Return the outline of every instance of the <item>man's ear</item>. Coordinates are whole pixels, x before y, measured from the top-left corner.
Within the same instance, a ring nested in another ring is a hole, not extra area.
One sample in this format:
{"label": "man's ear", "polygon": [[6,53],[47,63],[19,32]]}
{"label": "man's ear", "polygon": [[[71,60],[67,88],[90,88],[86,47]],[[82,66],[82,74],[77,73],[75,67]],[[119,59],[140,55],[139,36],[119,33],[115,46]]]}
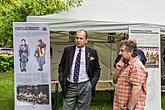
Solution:
{"label": "man's ear", "polygon": [[89,41],[84,42],[87,43]]}

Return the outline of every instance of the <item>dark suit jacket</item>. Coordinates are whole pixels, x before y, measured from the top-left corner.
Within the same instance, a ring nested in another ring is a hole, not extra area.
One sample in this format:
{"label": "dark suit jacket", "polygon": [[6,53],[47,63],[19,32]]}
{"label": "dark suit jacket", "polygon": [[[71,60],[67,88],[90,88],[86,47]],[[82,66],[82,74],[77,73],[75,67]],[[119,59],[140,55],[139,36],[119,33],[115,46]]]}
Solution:
{"label": "dark suit jacket", "polygon": [[[61,85],[62,89],[62,93],[64,97],[65,97],[67,90],[67,86],[68,82],[67,79],[70,75],[70,72],[74,56],[74,51],[75,53],[76,46],[74,45],[75,46],[65,47],[65,48],[60,62],[58,70],[59,76],[59,81]],[[92,96],[95,96],[95,88],[98,81],[100,77],[100,73],[101,69],[99,63],[98,55],[96,50],[88,47],[85,47],[86,67],[86,71],[88,75],[88,76],[93,88],[92,89]]]}

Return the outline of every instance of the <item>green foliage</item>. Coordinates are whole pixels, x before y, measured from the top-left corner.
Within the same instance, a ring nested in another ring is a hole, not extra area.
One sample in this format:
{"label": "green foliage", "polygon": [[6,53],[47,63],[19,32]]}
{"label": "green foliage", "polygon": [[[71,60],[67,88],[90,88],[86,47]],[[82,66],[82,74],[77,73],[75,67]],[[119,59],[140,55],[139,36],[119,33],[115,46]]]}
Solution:
{"label": "green foliage", "polygon": [[14,66],[14,56],[13,55],[5,56],[7,55],[0,54],[0,72],[6,72],[12,70],[13,70]]}
{"label": "green foliage", "polygon": [[41,15],[39,16],[44,15],[50,14],[57,13],[64,10],[65,11],[66,11],[71,7],[77,7],[81,5],[82,1],[83,0],[0,0],[0,37],[0,42],[3,48],[4,47],[10,47],[14,46],[12,44],[13,40],[12,33],[12,23],[15,22],[22,22],[26,21],[26,16],[31,15],[37,15],[35,16]]}

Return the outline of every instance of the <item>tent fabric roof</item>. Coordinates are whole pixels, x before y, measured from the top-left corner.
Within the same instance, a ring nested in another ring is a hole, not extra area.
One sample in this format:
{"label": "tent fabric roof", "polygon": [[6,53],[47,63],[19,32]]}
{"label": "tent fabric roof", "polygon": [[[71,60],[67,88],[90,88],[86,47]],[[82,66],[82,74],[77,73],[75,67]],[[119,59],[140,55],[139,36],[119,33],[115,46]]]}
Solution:
{"label": "tent fabric roof", "polygon": [[101,0],[85,0],[81,7],[69,9],[68,12],[64,11],[61,12],[57,14],[48,15],[44,16],[27,16],[27,22],[46,22],[50,23],[50,27],[51,31],[73,31],[77,30],[81,28],[85,29],[89,31],[106,32],[128,32],[128,29],[129,25],[144,25],[151,26],[155,27],[160,26],[161,30],[161,34],[165,33],[165,19],[161,19],[163,18],[165,11],[162,7],[165,7],[161,5],[165,3],[165,1],[161,0],[160,0],[156,2],[153,0],[129,0],[126,2],[122,0],[104,0],[104,2]]}
{"label": "tent fabric roof", "polygon": [[84,20],[85,21],[81,20],[67,19],[61,18],[63,19],[57,18],[51,18],[50,16],[50,18],[46,16],[28,16],[27,22],[48,22],[50,25],[50,30],[53,31],[71,31],[80,30],[78,29],[82,28],[89,31],[98,32],[128,32],[128,28],[130,25],[139,26],[137,25],[144,26],[142,25],[146,26],[159,27],[160,25],[161,29],[161,32],[165,33],[165,26],[161,25],[154,24],[140,23],[121,23],[105,21],[100,21]]}

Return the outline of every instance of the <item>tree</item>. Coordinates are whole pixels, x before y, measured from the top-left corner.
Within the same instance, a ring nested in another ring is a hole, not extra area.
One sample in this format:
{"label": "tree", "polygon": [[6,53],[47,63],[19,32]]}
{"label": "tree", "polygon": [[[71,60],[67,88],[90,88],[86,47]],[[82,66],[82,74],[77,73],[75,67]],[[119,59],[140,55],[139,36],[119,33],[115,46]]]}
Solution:
{"label": "tree", "polygon": [[64,10],[65,11],[66,11],[71,7],[75,7],[73,8],[80,6],[83,1],[81,0],[0,0],[0,22],[0,42],[3,47],[12,47],[13,38],[12,27],[12,23],[15,22],[22,22],[26,21],[26,16],[30,15],[34,15],[38,16],[50,14],[57,13]]}

